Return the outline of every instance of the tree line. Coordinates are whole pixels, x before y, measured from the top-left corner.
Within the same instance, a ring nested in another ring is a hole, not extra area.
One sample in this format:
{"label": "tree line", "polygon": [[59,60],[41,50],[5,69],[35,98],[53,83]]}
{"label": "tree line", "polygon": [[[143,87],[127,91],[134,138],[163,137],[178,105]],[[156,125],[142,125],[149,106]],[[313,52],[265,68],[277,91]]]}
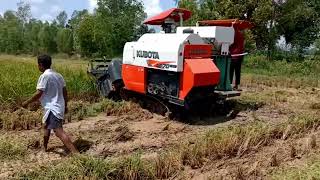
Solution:
{"label": "tree line", "polygon": [[[121,54],[125,43],[136,39],[148,31],[148,27],[141,24],[146,17],[141,0],[98,0],[98,6],[94,13],[89,13],[88,10],[74,11],[70,17],[63,11],[51,22],[44,22],[32,17],[30,5],[22,1],[17,4],[17,11],[6,11],[2,17],[0,14],[0,53],[15,54],[31,54],[36,55],[40,53],[63,53],[71,55],[75,54],[79,54],[83,56],[104,56],[113,57]],[[255,27],[251,30],[246,32],[247,49],[254,51],[265,51],[269,53],[276,52],[279,48],[276,44],[281,37],[285,39],[288,49],[301,55],[310,50],[310,47],[315,47],[316,53],[320,54],[320,42],[319,38],[320,26],[320,0],[314,0],[205,0],[175,0],[179,7],[186,8],[193,12],[193,17],[186,23],[190,25],[195,25],[198,20],[211,19],[225,19],[236,18],[250,21],[254,23]]]}
{"label": "tree line", "polygon": [[62,11],[52,22],[43,21],[33,18],[31,12],[31,8],[29,4],[22,1],[17,4],[17,11],[6,11],[3,16],[0,15],[0,53],[13,54],[31,54],[36,55],[42,53],[47,53],[52,54],[59,53],[63,53],[71,55],[75,54],[79,54],[83,56],[104,56],[113,57],[121,54],[125,42],[134,40],[149,29],[145,26],[141,26],[141,22],[146,18],[142,3],[137,0],[98,0],[98,6],[94,13],[89,13],[86,9],[79,11],[74,11],[69,19],[66,11]]}
{"label": "tree line", "polygon": [[190,24],[195,24],[198,20],[211,19],[232,19],[236,18],[253,22],[255,26],[251,31],[247,31],[246,35],[248,40],[247,43],[249,49],[254,50],[267,50],[269,53],[278,49],[276,45],[278,41],[281,37],[284,38],[289,49],[299,54],[303,54],[311,48],[315,46],[319,54],[320,43],[319,39],[320,31],[320,0],[254,0],[181,0],[177,2],[179,7],[186,8],[193,12],[193,16],[189,23]]}

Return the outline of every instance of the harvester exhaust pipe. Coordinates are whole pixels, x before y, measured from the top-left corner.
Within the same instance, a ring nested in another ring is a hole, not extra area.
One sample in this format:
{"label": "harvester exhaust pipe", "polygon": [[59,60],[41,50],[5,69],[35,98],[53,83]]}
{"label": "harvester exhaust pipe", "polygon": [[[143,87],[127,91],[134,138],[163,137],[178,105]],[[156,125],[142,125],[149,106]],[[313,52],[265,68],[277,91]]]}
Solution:
{"label": "harvester exhaust pipe", "polygon": [[179,12],[180,20],[180,27],[184,26],[183,25],[183,19],[184,21],[183,17],[183,13],[181,12]]}

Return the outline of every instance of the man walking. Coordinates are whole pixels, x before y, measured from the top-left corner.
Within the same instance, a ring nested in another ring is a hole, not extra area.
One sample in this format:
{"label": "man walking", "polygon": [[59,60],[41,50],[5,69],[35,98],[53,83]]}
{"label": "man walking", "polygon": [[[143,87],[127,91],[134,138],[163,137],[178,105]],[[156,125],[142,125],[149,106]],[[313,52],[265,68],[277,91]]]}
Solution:
{"label": "man walking", "polygon": [[241,77],[241,68],[243,61],[244,57],[245,45],[245,41],[243,33],[237,28],[235,28],[235,40],[234,44],[230,47],[230,52],[232,57],[231,61],[230,70],[230,82],[233,83],[233,78],[235,74],[235,81],[234,90],[242,90],[239,88]]}
{"label": "man walking", "polygon": [[37,90],[35,94],[21,105],[26,108],[30,103],[40,100],[41,104],[44,109],[44,115],[42,121],[44,124],[44,148],[47,152],[47,146],[50,138],[51,130],[55,131],[55,134],[72,153],[78,153],[78,151],[73,144],[68,136],[64,131],[62,126],[65,112],[67,114],[67,103],[68,99],[67,95],[66,84],[63,78],[60,74],[56,72],[51,69],[52,60],[50,56],[46,55],[41,55],[37,57],[38,61],[38,68],[43,74],[39,77],[37,85]]}

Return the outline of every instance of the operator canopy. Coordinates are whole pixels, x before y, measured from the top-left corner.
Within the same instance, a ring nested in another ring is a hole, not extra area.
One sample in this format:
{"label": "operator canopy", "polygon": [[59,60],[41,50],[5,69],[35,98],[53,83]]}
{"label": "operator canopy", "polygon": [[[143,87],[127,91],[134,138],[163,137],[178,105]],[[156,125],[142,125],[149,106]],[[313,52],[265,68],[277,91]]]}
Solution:
{"label": "operator canopy", "polygon": [[144,24],[153,25],[162,25],[167,22],[168,19],[170,19],[174,21],[175,22],[180,22],[181,20],[180,14],[182,14],[182,18],[184,22],[185,21],[191,18],[191,11],[185,9],[179,8],[172,8],[148,19],[144,21]]}

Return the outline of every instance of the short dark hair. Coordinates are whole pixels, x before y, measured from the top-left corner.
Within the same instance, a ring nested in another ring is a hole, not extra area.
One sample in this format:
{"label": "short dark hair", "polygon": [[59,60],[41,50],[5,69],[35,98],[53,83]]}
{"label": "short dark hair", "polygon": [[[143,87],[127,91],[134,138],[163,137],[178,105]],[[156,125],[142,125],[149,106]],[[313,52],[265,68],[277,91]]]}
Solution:
{"label": "short dark hair", "polygon": [[40,55],[36,58],[38,59],[38,64],[40,64],[43,68],[48,69],[50,69],[52,63],[52,59],[51,56],[47,55]]}

